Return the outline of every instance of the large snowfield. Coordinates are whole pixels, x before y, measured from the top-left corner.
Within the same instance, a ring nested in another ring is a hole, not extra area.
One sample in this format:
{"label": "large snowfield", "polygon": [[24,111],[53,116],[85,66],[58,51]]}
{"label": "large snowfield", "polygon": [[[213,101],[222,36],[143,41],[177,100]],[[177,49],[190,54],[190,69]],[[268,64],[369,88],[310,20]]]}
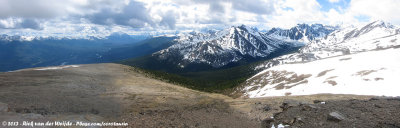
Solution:
{"label": "large snowfield", "polygon": [[391,48],[384,50],[363,52],[361,53],[329,58],[306,63],[289,64],[281,65],[264,70],[246,81],[247,86],[243,90],[249,98],[274,96],[297,95],[306,95],[326,93],[335,94],[375,95],[378,96],[400,96],[400,85],[399,81],[400,77],[400,49]]}

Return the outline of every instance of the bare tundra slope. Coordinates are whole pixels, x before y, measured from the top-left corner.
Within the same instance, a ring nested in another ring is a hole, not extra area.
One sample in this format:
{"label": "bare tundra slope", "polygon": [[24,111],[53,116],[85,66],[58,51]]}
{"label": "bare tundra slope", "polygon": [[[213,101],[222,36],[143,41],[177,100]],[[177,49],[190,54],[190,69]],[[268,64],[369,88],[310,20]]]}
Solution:
{"label": "bare tundra slope", "polygon": [[[90,65],[74,65],[59,67],[51,67],[21,70],[13,72],[0,73],[0,121],[66,121],[99,122],[106,121],[125,122],[130,125],[126,127],[238,127],[242,128],[247,127],[269,127],[273,124],[278,125],[279,123],[296,125],[302,127],[308,126],[297,122],[290,121],[292,116],[296,116],[297,112],[293,112],[289,115],[282,113],[289,109],[283,109],[282,104],[286,105],[292,101],[310,104],[316,99],[329,102],[347,102],[351,99],[364,100],[371,97],[365,96],[343,95],[331,95],[325,94],[305,96],[271,97],[263,98],[241,99],[242,98],[235,99],[219,94],[214,94],[196,91],[171,84],[152,78],[131,67],[117,64],[92,64]],[[332,107],[319,112],[329,112],[339,106],[331,106]],[[344,126],[339,123],[327,122],[333,126]],[[275,114],[277,120],[273,121],[267,119]],[[316,123],[323,125],[328,121],[323,119]],[[384,105],[380,105],[380,109],[386,110]],[[306,115],[298,115],[308,120]],[[396,109],[388,109],[392,112],[397,112]],[[370,118],[379,118],[371,115]],[[392,118],[390,115],[384,118]],[[288,123],[286,118],[290,118]]]}
{"label": "bare tundra slope", "polygon": [[40,121],[55,120],[64,121],[68,120],[73,121],[95,122],[108,121],[125,122],[129,123],[129,127],[182,127],[186,126],[211,127],[255,127],[260,126],[258,121],[250,118],[231,108],[229,103],[224,100],[231,98],[222,95],[205,93],[188,89],[150,78],[130,67],[116,64],[96,64],[94,65],[79,65],[59,67],[53,67],[29,69],[5,73],[0,73],[0,99],[1,105],[7,107],[0,115],[0,120],[16,121],[31,120]]}

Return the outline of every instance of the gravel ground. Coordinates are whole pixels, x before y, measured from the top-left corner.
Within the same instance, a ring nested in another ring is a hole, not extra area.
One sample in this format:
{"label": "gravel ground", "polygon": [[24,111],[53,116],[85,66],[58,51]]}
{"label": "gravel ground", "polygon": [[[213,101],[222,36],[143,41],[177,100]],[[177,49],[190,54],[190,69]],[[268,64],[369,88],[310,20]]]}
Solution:
{"label": "gravel ground", "polygon": [[265,124],[270,124],[266,127],[271,127],[271,125],[278,126],[279,124],[286,125],[289,127],[314,128],[326,127],[331,128],[400,128],[400,97],[395,98],[385,97],[378,97],[376,98],[372,98],[368,100],[362,100],[352,99],[348,100],[326,101],[320,101],[316,100],[314,104],[302,103],[297,101],[289,100],[284,102],[281,106],[283,111],[279,113],[275,114],[274,118],[265,120]]}

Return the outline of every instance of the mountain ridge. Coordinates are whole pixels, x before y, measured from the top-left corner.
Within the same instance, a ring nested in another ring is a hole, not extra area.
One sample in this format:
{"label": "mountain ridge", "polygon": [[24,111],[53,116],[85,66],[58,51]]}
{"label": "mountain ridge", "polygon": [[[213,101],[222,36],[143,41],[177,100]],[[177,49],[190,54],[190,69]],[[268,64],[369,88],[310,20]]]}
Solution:
{"label": "mountain ridge", "polygon": [[311,25],[303,23],[304,24],[297,24],[297,25],[293,27],[288,29],[274,28],[273,28],[265,33],[268,35],[273,36],[277,38],[292,40],[300,40],[304,42],[304,43],[308,43],[314,40],[325,37],[325,36],[338,29],[340,28],[337,26],[331,26],[319,24],[311,24]]}
{"label": "mountain ridge", "polygon": [[254,58],[262,58],[266,57],[273,52],[280,50],[289,50],[295,47],[301,47],[302,43],[294,41],[290,42],[283,41],[263,34],[255,30],[244,25],[240,26],[235,26],[219,31],[212,33],[199,33],[191,34],[187,36],[181,36],[180,38],[176,39],[177,43],[168,48],[153,54],[153,56],[157,56],[159,59],[164,60],[172,56],[180,56],[181,58],[176,60],[179,62],[176,64],[183,68],[189,63],[205,63],[217,68],[229,64],[227,63],[236,62],[240,60],[245,56],[250,56]]}
{"label": "mountain ridge", "polygon": [[338,56],[367,51],[388,48],[396,46],[399,39],[400,29],[397,27],[386,22],[378,20],[365,25],[355,26],[350,26],[339,29],[324,37],[313,41],[301,48],[300,48],[298,52],[278,57],[268,61],[264,62],[264,64],[260,65],[259,68],[268,68],[276,65],[288,63],[296,63],[307,62],[330,57]]}

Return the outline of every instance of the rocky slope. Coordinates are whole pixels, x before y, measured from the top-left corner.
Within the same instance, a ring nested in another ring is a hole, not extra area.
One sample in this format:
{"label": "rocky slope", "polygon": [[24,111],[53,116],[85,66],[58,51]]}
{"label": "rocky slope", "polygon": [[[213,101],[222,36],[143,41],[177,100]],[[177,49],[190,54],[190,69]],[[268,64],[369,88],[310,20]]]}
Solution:
{"label": "rocky slope", "polygon": [[397,106],[400,105],[400,97],[392,98],[385,97],[383,98],[373,98],[365,100],[359,100],[355,99],[347,100],[332,100],[326,101],[314,100],[313,103],[308,103],[299,101],[291,100],[286,100],[281,106],[282,112],[277,113],[271,118],[265,119],[263,122],[263,127],[299,127],[303,128],[318,127],[340,127],[344,128],[357,127],[388,127],[388,128],[400,126],[400,119],[396,117],[400,116],[400,112],[397,110]]}

